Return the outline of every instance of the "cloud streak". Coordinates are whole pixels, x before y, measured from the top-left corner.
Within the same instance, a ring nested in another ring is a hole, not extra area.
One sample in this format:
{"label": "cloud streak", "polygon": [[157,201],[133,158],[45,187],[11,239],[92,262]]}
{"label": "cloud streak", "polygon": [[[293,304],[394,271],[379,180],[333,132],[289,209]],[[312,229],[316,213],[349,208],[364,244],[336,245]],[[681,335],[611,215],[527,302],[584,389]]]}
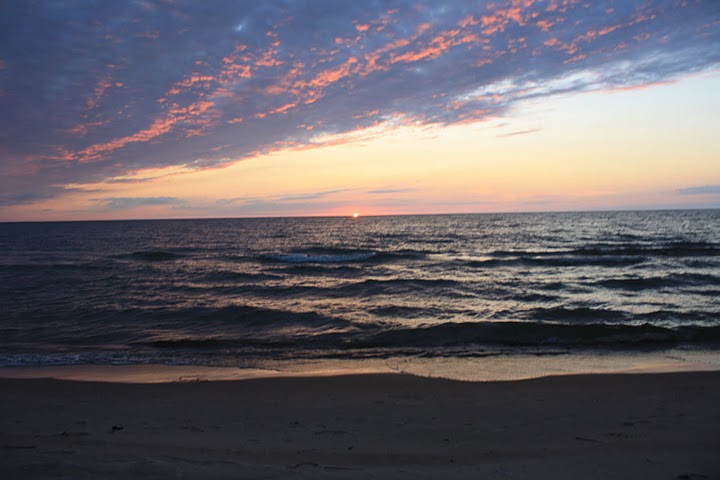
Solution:
{"label": "cloud streak", "polygon": [[173,205],[183,203],[180,199],[173,197],[109,197],[107,198],[96,199],[96,203],[100,206],[111,209],[124,209],[148,206]]}
{"label": "cloud streak", "polygon": [[[400,124],[447,125],[481,120],[504,112],[519,101],[561,93],[645,86],[717,66],[720,61],[720,13],[714,0],[678,2],[673,0],[586,2],[574,0],[537,0],[461,1],[439,4],[430,1],[338,2],[334,0],[241,2],[217,0],[211,7],[194,1],[146,2],[10,2],[3,5],[0,33],[0,188],[4,204],[27,204],[63,193],[63,185],[96,182],[146,168],[181,166],[206,168],[290,146],[300,149],[353,138],[352,132]],[[123,200],[106,206],[122,209]]]}
{"label": "cloud streak", "polygon": [[706,185],[704,186],[700,186],[684,188],[678,189],[676,192],[681,195],[701,195],[720,194],[720,185]]}
{"label": "cloud streak", "polygon": [[419,189],[411,187],[406,188],[396,188],[378,189],[370,190],[366,193],[373,195],[384,195],[389,194],[406,193],[415,192]]}

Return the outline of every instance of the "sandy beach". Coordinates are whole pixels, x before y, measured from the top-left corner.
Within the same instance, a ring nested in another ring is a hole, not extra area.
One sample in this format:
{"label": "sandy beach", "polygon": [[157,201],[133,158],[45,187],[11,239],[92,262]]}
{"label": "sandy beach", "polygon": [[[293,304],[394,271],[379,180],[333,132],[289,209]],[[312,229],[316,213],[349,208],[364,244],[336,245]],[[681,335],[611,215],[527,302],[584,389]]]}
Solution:
{"label": "sandy beach", "polygon": [[445,478],[534,479],[538,478],[635,479],[643,478],[692,479],[720,478],[720,372],[563,376],[511,382],[472,383],[398,375],[360,375],[150,384],[99,383],[42,379],[0,379],[0,477],[7,478]]}

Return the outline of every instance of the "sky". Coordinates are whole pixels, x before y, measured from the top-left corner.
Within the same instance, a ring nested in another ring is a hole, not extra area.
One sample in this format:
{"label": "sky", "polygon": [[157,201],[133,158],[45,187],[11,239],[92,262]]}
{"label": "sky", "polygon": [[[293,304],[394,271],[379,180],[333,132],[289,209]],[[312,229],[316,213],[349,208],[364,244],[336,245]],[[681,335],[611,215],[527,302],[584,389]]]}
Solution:
{"label": "sky", "polygon": [[720,3],[716,0],[453,0],[344,1],[332,0],[234,0],[22,1],[0,0],[0,221],[343,215],[630,209],[720,208]]}

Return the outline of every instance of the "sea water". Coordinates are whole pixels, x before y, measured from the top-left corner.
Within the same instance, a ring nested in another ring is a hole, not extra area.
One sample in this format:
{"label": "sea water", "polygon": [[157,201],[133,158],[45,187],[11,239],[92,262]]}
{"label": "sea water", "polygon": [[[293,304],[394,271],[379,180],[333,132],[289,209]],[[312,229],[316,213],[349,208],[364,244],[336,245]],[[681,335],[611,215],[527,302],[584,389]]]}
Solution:
{"label": "sea water", "polygon": [[720,210],[677,211],[394,216],[347,218],[279,218],[26,223],[0,223],[0,366],[97,365],[138,365],[147,364],[286,369],[292,370],[320,364],[353,370],[370,365],[425,374],[475,378],[490,364],[512,379],[518,371],[558,372],[579,359],[611,359],[609,365],[640,364],[645,357],[670,359],[700,353],[711,360],[720,358]]}

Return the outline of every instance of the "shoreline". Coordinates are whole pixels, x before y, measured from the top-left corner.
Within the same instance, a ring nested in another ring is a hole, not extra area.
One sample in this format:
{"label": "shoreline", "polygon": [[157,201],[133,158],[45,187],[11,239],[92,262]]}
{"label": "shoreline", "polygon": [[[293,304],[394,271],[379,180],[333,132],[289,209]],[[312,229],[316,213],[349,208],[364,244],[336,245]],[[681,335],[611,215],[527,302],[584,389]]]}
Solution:
{"label": "shoreline", "polygon": [[408,374],[413,376],[473,382],[516,381],[556,376],[720,371],[720,351],[694,351],[673,349],[659,352],[589,352],[543,356],[521,354],[479,358],[400,358],[365,360],[328,360],[266,361],[254,367],[223,367],[188,365],[142,364],[134,365],[82,365],[14,366],[0,367],[0,379],[50,379],[118,383],[168,383],[190,381],[227,381],[266,378],[339,376],[361,374]]}
{"label": "shoreline", "polygon": [[0,476],[4,478],[332,478],[345,479],[376,478],[600,478],[621,479],[654,478],[682,479],[720,478],[720,408],[720,371],[680,373],[565,375],[518,381],[465,382],[400,374],[368,374],[316,377],[255,378],[238,381],[187,381],[153,384],[112,383],[42,379],[0,379]]}

